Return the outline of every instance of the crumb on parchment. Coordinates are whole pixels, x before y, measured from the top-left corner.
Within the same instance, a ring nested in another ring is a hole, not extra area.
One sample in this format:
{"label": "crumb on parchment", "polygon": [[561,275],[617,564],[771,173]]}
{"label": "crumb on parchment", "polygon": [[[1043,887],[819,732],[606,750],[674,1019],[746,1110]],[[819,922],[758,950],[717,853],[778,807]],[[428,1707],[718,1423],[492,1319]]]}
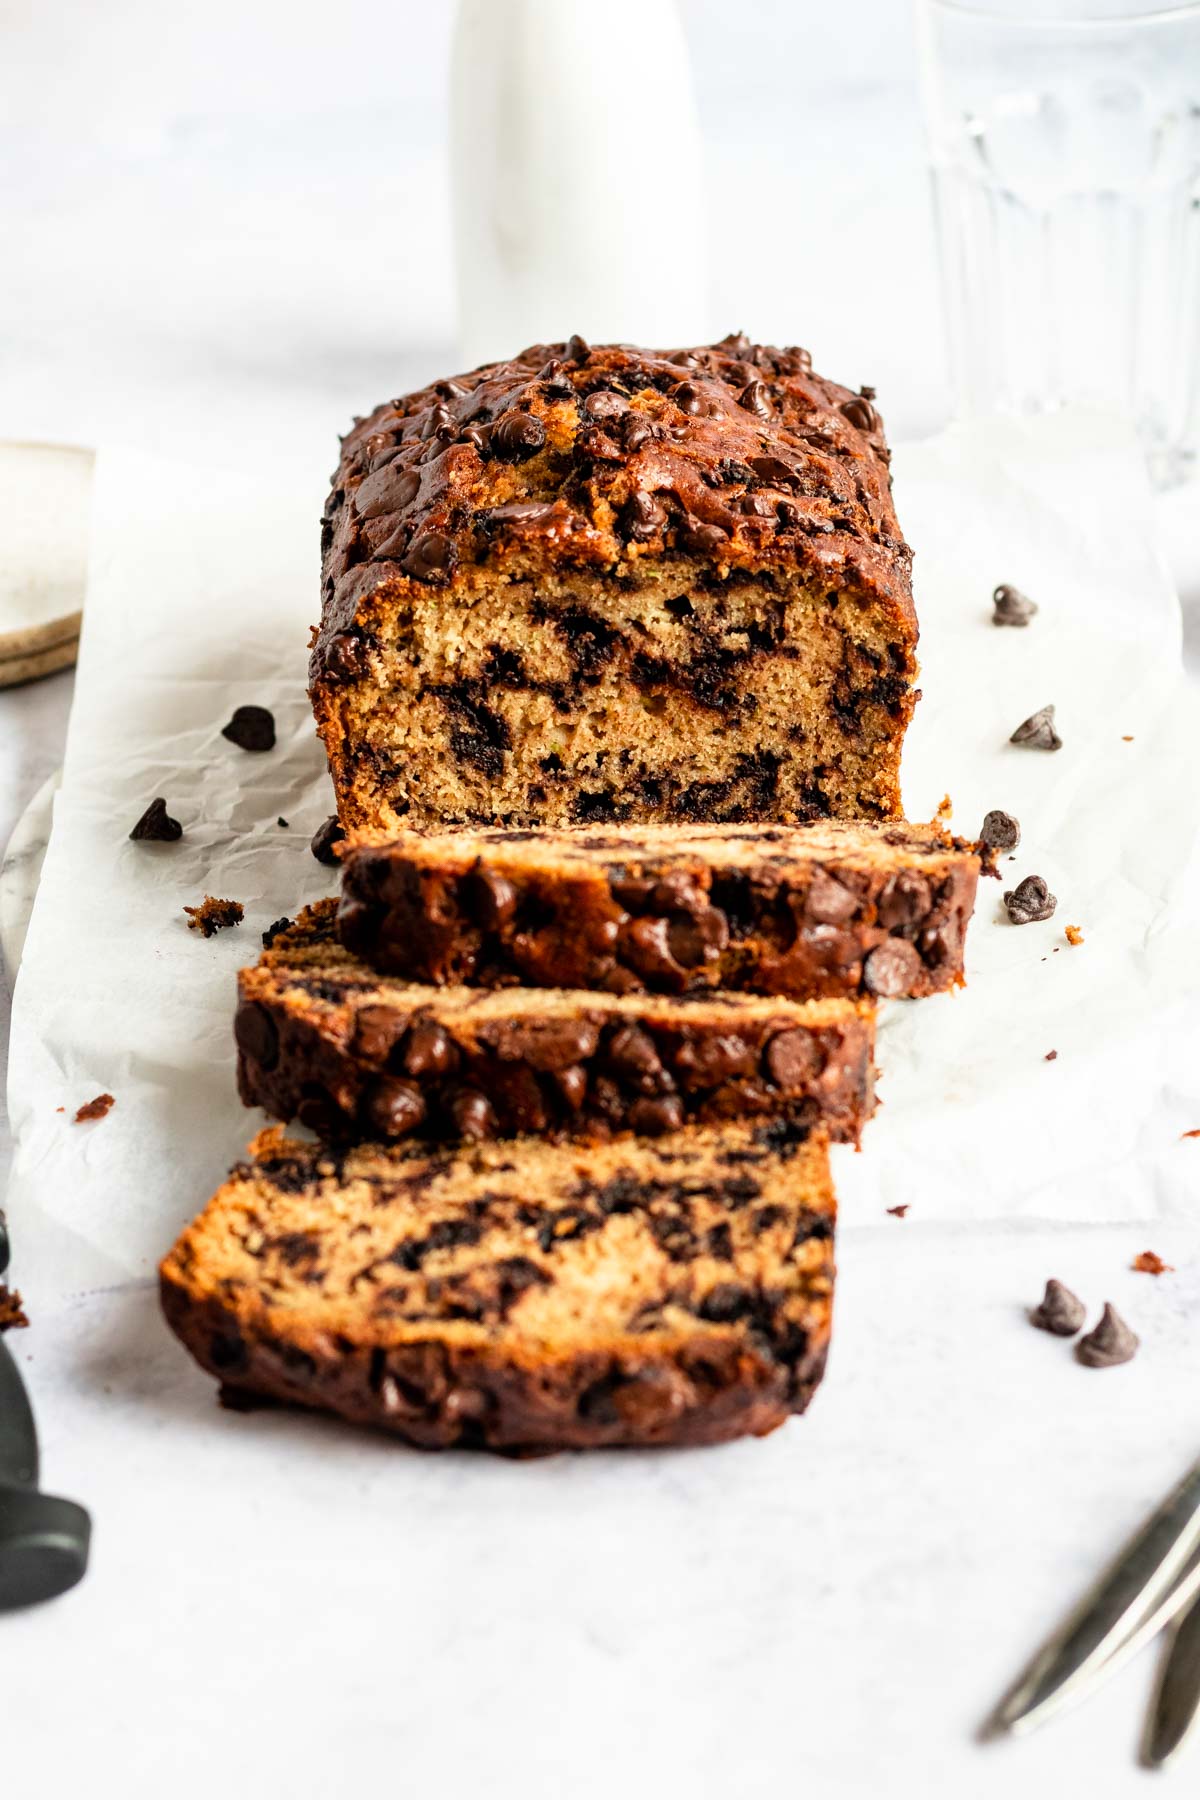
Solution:
{"label": "crumb on parchment", "polygon": [[79,1107],[74,1116],[74,1123],[82,1123],[101,1119],[105,1117],[115,1103],[114,1096],[108,1093],[102,1093]]}
{"label": "crumb on parchment", "polygon": [[1081,928],[1075,925],[1069,924],[1065,928],[1065,934],[1068,941],[1072,946],[1076,946],[1080,945],[1085,941]]}
{"label": "crumb on parchment", "polygon": [[206,939],[219,931],[240,924],[244,917],[244,906],[239,902],[205,895],[199,906],[182,908],[188,916],[188,929],[199,931]]}

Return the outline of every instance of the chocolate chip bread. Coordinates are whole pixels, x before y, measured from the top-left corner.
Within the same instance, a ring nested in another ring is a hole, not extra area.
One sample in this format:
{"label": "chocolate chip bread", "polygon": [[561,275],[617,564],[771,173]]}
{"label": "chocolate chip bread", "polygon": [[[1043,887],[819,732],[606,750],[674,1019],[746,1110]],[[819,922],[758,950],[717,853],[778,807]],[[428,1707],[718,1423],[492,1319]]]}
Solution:
{"label": "chocolate chip bread", "polygon": [[738,335],[711,347],[664,353],[571,341],[538,347],[379,407],[346,437],[323,525],[323,610],[311,657],[311,696],[346,828],[498,824],[887,818],[897,814],[900,747],[914,701],[916,625],[910,593],[910,557],[892,509],[887,449],[869,388],[855,394],[813,374],[806,351],[759,346]]}
{"label": "chocolate chip bread", "polygon": [[200,1363],[232,1389],[275,1397],[383,1428],[421,1447],[473,1446],[512,1452],[597,1446],[709,1444],[771,1430],[805,1407],[822,1374],[830,1332],[835,1207],[823,1137],[780,1124],[691,1130],[648,1144],[626,1139],[587,1148],[531,1142],[477,1145],[455,1152],[363,1146],[344,1156],[266,1131],[161,1264],[161,1294],[168,1323]]}
{"label": "chocolate chip bread", "polygon": [[717,987],[805,997],[850,995],[923,996],[961,983],[964,940],[981,864],[974,846],[952,838],[938,825],[822,823],[799,828],[615,827],[542,832],[496,829],[476,833],[360,835],[345,849],[339,926],[343,942],[381,968],[421,981],[555,985],[625,992],[648,989],[682,993]]}
{"label": "chocolate chip bread", "polygon": [[873,1105],[874,1016],[870,1003],[823,999],[807,1003],[737,994],[686,997],[416,985],[380,976],[337,944],[333,902],[324,902],[274,937],[257,967],[241,971],[236,1026],[240,1093],[285,1122],[297,1118],[325,1137],[473,1139],[521,1133],[596,1139],[627,1131],[656,1136],[693,1121],[773,1117],[823,1125],[832,1137],[856,1141]]}

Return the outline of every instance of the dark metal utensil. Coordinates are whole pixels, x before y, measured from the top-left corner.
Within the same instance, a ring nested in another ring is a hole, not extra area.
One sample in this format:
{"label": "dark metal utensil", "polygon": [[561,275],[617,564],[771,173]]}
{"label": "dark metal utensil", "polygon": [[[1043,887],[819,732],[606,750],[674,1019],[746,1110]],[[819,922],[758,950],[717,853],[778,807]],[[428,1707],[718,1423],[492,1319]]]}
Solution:
{"label": "dark metal utensil", "polygon": [[1172,1761],[1193,1729],[1200,1710],[1200,1600],[1193,1599],[1189,1607],[1178,1615],[1170,1629],[1157,1676],[1154,1695],[1148,1714],[1142,1748],[1142,1761],[1146,1767],[1162,1768]]}
{"label": "dark metal utensil", "polygon": [[[72,1501],[41,1493],[38,1489],[38,1446],[34,1419],[18,1367],[0,1335],[0,1612],[52,1599],[76,1585],[86,1572],[92,1523],[86,1510]],[[10,1252],[7,1230],[0,1213],[0,1276],[7,1270]]]}

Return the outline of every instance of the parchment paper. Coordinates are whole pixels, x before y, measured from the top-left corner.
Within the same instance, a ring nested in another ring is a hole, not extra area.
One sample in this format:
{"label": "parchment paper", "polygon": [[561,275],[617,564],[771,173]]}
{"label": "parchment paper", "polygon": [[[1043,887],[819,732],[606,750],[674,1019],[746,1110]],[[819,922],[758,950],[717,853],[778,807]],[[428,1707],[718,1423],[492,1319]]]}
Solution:
{"label": "parchment paper", "polygon": [[[1018,815],[1024,840],[1002,883],[982,883],[964,994],[887,1010],[880,1036],[882,1110],[861,1154],[837,1153],[842,1212],[838,1323],[829,1377],[810,1414],[765,1442],[703,1453],[565,1458],[517,1466],[457,1454],[432,1460],[337,1425],[284,1413],[226,1414],[157,1316],[154,1264],[260,1123],[236,1102],[230,1026],[235,969],[256,955],[262,928],[333,886],[307,844],[333,802],[303,691],[323,468],[263,482],[105,451],[97,464],[91,582],[65,776],[14,1005],[9,1102],[18,1146],[7,1206],[33,1329],[18,1339],[44,1427],[47,1480],[96,1510],[95,1568],[82,1589],[52,1609],[1,1622],[10,1772],[79,1785],[116,1754],[126,1791],[210,1795],[218,1773],[234,1793],[349,1793],[356,1781],[427,1795],[749,1794],[760,1784],[824,1794],[997,1794],[1066,1772],[1093,1794],[1134,1792],[1135,1688],[1027,1746],[981,1751],[970,1736],[981,1714],[1078,1586],[1196,1451],[1199,1144],[1179,1135],[1200,1122],[1196,695],[1180,680],[1177,607],[1149,537],[1148,503],[1132,451],[1097,421],[1057,421],[898,452],[896,501],[917,562],[924,696],[905,759],[909,816],[928,817],[948,789],[965,834],[995,805]],[[1023,1315],[1049,1273],[1123,1307],[1144,1337],[1140,1359],[1122,1370],[1088,1374]],[[1002,919],[1001,887],[1036,871],[1060,899],[1053,921],[1016,929]],[[254,756],[219,735],[234,706],[248,701],[275,711],[277,750]],[[245,925],[205,943],[181,912],[206,892],[244,902]],[[1023,587],[1042,609],[1027,631],[994,629],[989,594],[1001,579]],[[1065,748],[1052,756],[1009,746],[1013,726],[1052,701]],[[129,827],[159,793],[186,829],[177,845],[130,844]],[[1128,1271],[1132,1254],[1150,1244],[1177,1267],[1158,1281]],[[117,1104],[100,1124],[72,1124],[75,1107],[104,1090]],[[54,1697],[70,1692],[73,1731],[57,1730]]]}

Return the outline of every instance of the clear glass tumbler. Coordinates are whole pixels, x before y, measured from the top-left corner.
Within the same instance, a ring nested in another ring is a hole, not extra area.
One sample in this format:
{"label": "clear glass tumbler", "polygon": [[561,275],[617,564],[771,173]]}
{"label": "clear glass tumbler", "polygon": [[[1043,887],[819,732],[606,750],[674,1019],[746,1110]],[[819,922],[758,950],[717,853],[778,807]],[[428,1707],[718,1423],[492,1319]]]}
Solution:
{"label": "clear glass tumbler", "polygon": [[1158,485],[1171,485],[1194,470],[1200,394],[1200,0],[1161,4],[1131,0],[917,0],[924,100],[931,155],[952,378],[960,415],[1098,407],[1134,422]]}

